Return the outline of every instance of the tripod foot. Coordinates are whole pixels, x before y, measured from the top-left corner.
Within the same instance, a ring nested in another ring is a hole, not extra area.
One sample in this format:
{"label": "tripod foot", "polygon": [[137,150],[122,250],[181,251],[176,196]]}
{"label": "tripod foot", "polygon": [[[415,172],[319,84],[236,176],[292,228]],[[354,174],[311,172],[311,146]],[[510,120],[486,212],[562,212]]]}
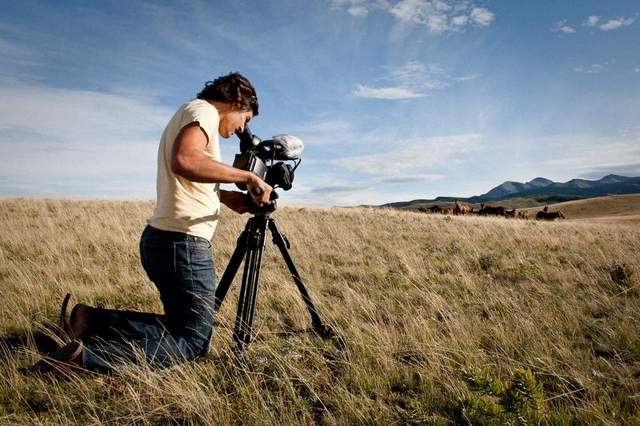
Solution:
{"label": "tripod foot", "polygon": [[329,340],[333,342],[337,349],[342,350],[346,348],[346,342],[343,337],[338,334],[332,326],[325,324],[314,324],[314,330],[322,339]]}
{"label": "tripod foot", "polygon": [[233,353],[235,358],[238,362],[242,363],[246,362],[244,357],[246,349],[246,345],[244,343],[240,343],[234,348]]}

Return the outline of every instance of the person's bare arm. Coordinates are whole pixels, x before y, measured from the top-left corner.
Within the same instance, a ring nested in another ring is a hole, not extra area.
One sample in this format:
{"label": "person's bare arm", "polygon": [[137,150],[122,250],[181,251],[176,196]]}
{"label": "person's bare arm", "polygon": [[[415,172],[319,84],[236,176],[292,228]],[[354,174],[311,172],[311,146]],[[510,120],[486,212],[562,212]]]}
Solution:
{"label": "person's bare arm", "polygon": [[233,167],[212,159],[203,153],[208,141],[206,135],[196,121],[184,127],[178,135],[174,144],[171,159],[171,168],[172,172],[193,182],[212,183],[241,183],[251,187],[258,187],[263,191],[259,197],[254,197],[258,204],[268,203],[272,188],[265,182],[250,172]]}
{"label": "person's bare arm", "polygon": [[245,195],[241,192],[237,191],[233,191],[219,190],[219,196],[220,202],[226,205],[230,209],[240,214],[248,212],[248,206],[245,200]]}

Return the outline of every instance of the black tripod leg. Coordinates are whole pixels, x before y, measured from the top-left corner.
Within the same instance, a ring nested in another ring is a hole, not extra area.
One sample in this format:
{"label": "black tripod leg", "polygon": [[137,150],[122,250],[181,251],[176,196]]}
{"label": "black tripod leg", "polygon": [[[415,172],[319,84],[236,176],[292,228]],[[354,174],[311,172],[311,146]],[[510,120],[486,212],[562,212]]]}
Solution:
{"label": "black tripod leg", "polygon": [[249,225],[248,223],[244,230],[238,238],[236,247],[219,283],[216,290],[215,297],[215,303],[214,312],[217,312],[225,297],[230,286],[234,279],[240,264],[245,256],[247,249],[247,240]]}
{"label": "black tripod leg", "polygon": [[248,229],[249,234],[247,242],[247,248],[243,274],[243,278],[240,293],[233,336],[234,340],[237,344],[236,355],[241,356],[251,341],[251,330],[254,317],[260,274],[260,270],[265,241],[266,224],[267,219],[263,217],[253,223],[251,229]]}
{"label": "black tripod leg", "polygon": [[330,338],[334,336],[333,330],[329,327],[323,324],[321,319],[300,276],[290,255],[287,248],[287,243],[282,235],[278,230],[273,220],[269,220],[269,228],[272,234],[274,244],[279,248],[297,287],[301,294],[304,302],[310,314],[314,331],[324,338]]}

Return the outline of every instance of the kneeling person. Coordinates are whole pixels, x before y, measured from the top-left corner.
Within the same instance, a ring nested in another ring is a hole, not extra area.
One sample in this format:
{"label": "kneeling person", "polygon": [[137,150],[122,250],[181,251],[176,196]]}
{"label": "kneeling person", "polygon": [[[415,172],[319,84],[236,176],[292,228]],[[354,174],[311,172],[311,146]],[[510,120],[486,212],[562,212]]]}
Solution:
{"label": "kneeling person", "polygon": [[68,327],[75,340],[36,365],[43,369],[51,365],[74,364],[93,371],[109,371],[126,362],[135,362],[141,353],[149,364],[165,367],[177,361],[191,360],[207,353],[214,323],[215,275],[211,244],[219,216],[221,202],[239,214],[247,211],[243,192],[219,190],[220,183],[240,183],[260,189],[260,196],[253,196],[257,206],[268,203],[272,187],[250,172],[232,167],[220,162],[218,135],[227,138],[244,130],[244,126],[258,113],[258,102],[254,86],[240,73],[232,73],[208,82],[196,98],[182,105],[170,120],[161,137],[157,160],[157,200],[154,212],[140,238],[140,254],[143,268],[158,290],[165,315],[97,308],[79,304],[72,311]]}

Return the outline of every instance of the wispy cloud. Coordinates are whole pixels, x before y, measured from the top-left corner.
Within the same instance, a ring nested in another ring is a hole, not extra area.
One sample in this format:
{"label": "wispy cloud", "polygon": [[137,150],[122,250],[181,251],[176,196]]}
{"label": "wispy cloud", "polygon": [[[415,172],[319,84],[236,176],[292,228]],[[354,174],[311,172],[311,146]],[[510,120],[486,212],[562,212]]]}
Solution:
{"label": "wispy cloud", "polygon": [[[634,18],[622,17],[615,19],[611,19],[604,23],[598,25],[601,21],[601,17],[596,15],[592,15],[585,18],[582,22],[582,26],[587,27],[597,27],[603,31],[610,31],[619,29],[623,27],[631,25],[634,21]],[[566,20],[561,20],[556,22],[552,28],[552,31],[557,32],[561,32],[569,34],[576,33],[576,26],[571,24]]]}
{"label": "wispy cloud", "polygon": [[630,25],[634,22],[634,18],[629,18],[621,17],[619,18],[610,20],[600,26],[599,28],[604,31],[609,31],[618,29]]}
{"label": "wispy cloud", "polygon": [[307,192],[314,193],[350,193],[357,191],[378,187],[385,185],[392,185],[414,183],[424,183],[433,182],[445,179],[447,176],[440,174],[415,174],[417,175],[373,177],[369,177],[364,181],[337,181],[331,184],[320,185],[309,188]]}
{"label": "wispy cloud", "polygon": [[332,160],[331,164],[350,171],[380,175],[391,178],[405,178],[409,176],[433,176],[426,173],[434,167],[446,163],[451,157],[480,149],[482,138],[481,134],[462,134],[446,136],[413,138],[396,142],[388,152],[347,157]]}
{"label": "wispy cloud", "polygon": [[583,26],[591,27],[595,27],[599,21],[599,16],[593,15],[588,17],[583,21]]}
{"label": "wispy cloud", "polygon": [[389,184],[402,184],[418,182],[433,182],[445,179],[447,176],[440,174],[414,174],[416,175],[395,176],[383,178],[385,179],[382,182]]}
{"label": "wispy cloud", "polygon": [[464,15],[460,15],[458,16],[454,16],[451,20],[451,25],[455,28],[464,27],[468,23],[470,18],[468,16]]}
{"label": "wispy cloud", "polygon": [[361,204],[374,205],[395,201],[415,199],[416,195],[412,185],[428,189],[435,182],[446,180],[447,176],[440,174],[424,174],[422,175],[409,175],[402,177],[368,176],[364,179],[357,180],[353,178],[337,179],[331,179],[320,184],[299,184],[296,188],[296,199],[300,202],[307,204],[357,205]]}
{"label": "wispy cloud", "polygon": [[562,20],[555,23],[552,29],[552,31],[557,32],[562,32],[567,34],[571,34],[576,32],[576,29],[572,26],[568,24],[567,25],[567,20]]}
{"label": "wispy cloud", "polygon": [[368,15],[371,11],[380,10],[388,12],[401,23],[407,23],[426,27],[429,32],[437,34],[448,32],[460,31],[471,25],[478,27],[488,27],[495,19],[495,14],[486,8],[477,6],[469,1],[456,2],[447,0],[401,0],[394,4],[385,0],[372,1],[358,0],[332,0],[331,9],[336,10],[343,10],[355,17],[363,17]]}
{"label": "wispy cloud", "polygon": [[352,16],[357,17],[364,17],[368,15],[370,11],[378,9],[385,10],[390,6],[386,0],[369,1],[367,0],[332,0],[330,9],[335,10],[344,10]]}
{"label": "wispy cloud", "polygon": [[475,7],[471,9],[470,17],[473,22],[477,25],[483,27],[489,26],[493,21],[495,17],[494,13],[490,12],[488,9],[480,7]]}
{"label": "wispy cloud", "polygon": [[[88,91],[56,89],[43,86],[23,85],[0,86],[0,93],[5,102],[0,103],[0,167],[3,176],[11,182],[27,181],[42,194],[54,195],[60,190],[59,195],[75,195],[96,194],[97,190],[131,196],[130,187],[119,184],[127,181],[124,176],[136,176],[138,187],[141,181],[147,188],[147,197],[152,195],[156,154],[159,137],[172,111],[158,106],[152,99],[130,98],[124,96]],[[72,187],[83,187],[85,192],[73,193]],[[109,176],[113,182],[108,189],[104,176]],[[0,186],[0,192],[7,196],[8,188]],[[74,185],[60,185],[63,181]]]}
{"label": "wispy cloud", "polygon": [[319,134],[323,135],[326,133],[333,133],[331,134],[339,133],[350,132],[353,126],[351,122],[343,119],[327,119],[323,120],[318,120],[309,122],[297,128],[295,127],[291,129],[291,132],[309,134]]}
{"label": "wispy cloud", "polygon": [[481,75],[479,74],[470,74],[472,75],[467,75],[459,77],[455,77],[454,80],[457,81],[470,81],[475,80],[481,77]]}
{"label": "wispy cloud", "polygon": [[460,3],[453,7],[449,2],[441,1],[414,0],[401,0],[388,10],[398,21],[427,26],[428,32],[437,33],[441,33],[449,31],[458,31],[470,24],[480,27],[485,27],[490,25],[495,18],[495,14],[487,9],[480,7],[476,7],[467,2]]}
{"label": "wispy cloud", "polygon": [[543,166],[550,167],[557,170],[562,170],[564,174],[576,176],[592,175],[596,174],[620,172],[640,174],[640,146],[638,146],[637,141],[619,141],[613,142],[605,140],[594,140],[592,141],[575,144],[560,158],[545,161],[540,164]]}
{"label": "wispy cloud", "polygon": [[584,67],[578,67],[574,68],[574,71],[581,73],[590,74],[597,74],[601,73],[604,69],[604,65],[602,64],[592,64],[592,65]]}
{"label": "wispy cloud", "polygon": [[41,61],[42,55],[26,44],[14,41],[0,39],[0,79],[10,80],[16,82],[15,76],[19,75],[25,78],[32,73],[33,70],[41,66]]}
{"label": "wispy cloud", "polygon": [[373,87],[362,85],[357,85],[353,93],[355,96],[363,98],[381,99],[390,100],[406,99],[417,98],[427,96],[423,93],[416,93],[411,88],[403,87]]}
{"label": "wispy cloud", "polygon": [[487,148],[483,143],[483,137],[479,134],[460,134],[435,137],[421,137],[401,140],[388,144],[385,151],[339,158],[327,162],[337,170],[323,179],[310,181],[297,190],[296,195],[300,201],[315,203],[330,200],[337,205],[374,204],[416,198],[415,188],[433,188],[433,183],[445,181],[448,177],[448,170],[455,169],[469,154],[478,152]]}
{"label": "wispy cloud", "polygon": [[[313,149],[316,148],[326,150],[346,144],[353,146],[355,140],[362,136],[358,135],[353,126],[353,122],[342,118],[323,118],[299,123],[287,128],[287,132],[298,137],[303,141],[305,148]],[[310,159],[306,158],[305,164],[309,163]],[[235,150],[232,155],[235,155]]]}
{"label": "wispy cloud", "polygon": [[455,82],[461,82],[473,80],[479,77],[479,75],[469,75],[458,77],[451,77],[437,64],[426,65],[416,61],[411,61],[401,66],[395,67],[386,67],[386,75],[381,78],[379,83],[375,85],[371,85],[361,84],[357,85],[353,93],[356,97],[392,100],[417,98],[427,96],[433,91],[446,88]]}
{"label": "wispy cloud", "polygon": [[574,68],[574,71],[577,72],[587,74],[597,74],[601,73],[606,70],[607,67],[616,61],[607,61],[603,63],[598,63],[587,66],[583,66]]}

